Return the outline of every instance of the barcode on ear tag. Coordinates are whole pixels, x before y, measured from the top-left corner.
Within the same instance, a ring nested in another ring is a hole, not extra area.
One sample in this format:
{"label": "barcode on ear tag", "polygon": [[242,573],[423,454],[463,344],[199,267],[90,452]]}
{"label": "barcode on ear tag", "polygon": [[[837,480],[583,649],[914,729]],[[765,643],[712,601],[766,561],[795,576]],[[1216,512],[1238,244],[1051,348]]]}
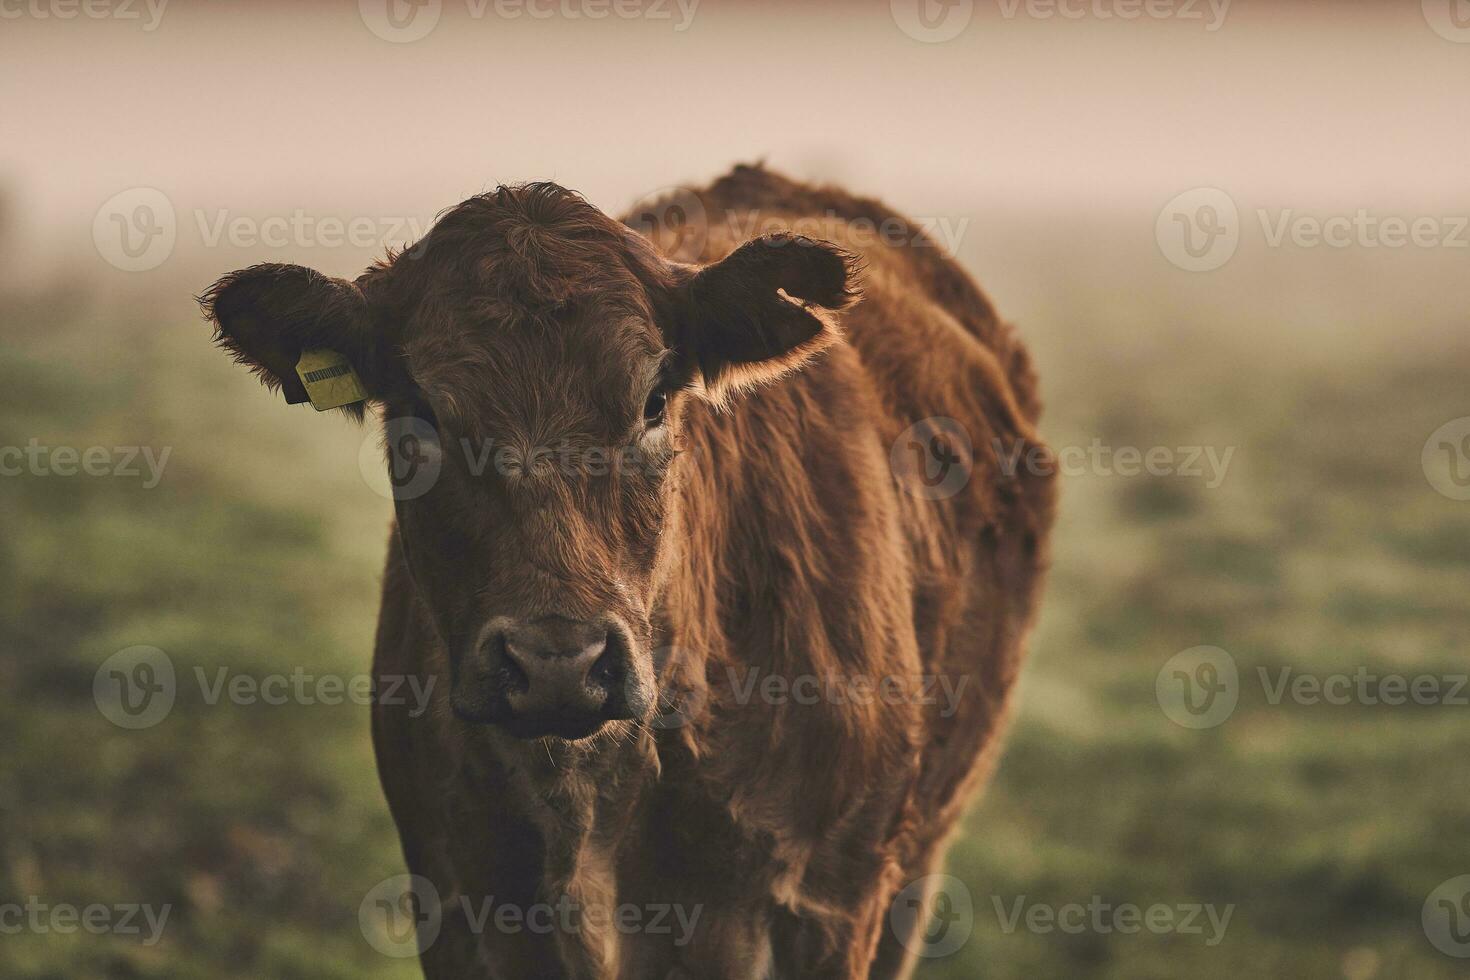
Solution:
{"label": "barcode on ear tag", "polygon": [[344,355],[328,349],[304,350],[295,368],[314,408],[320,412],[367,400],[368,394],[355,370]]}

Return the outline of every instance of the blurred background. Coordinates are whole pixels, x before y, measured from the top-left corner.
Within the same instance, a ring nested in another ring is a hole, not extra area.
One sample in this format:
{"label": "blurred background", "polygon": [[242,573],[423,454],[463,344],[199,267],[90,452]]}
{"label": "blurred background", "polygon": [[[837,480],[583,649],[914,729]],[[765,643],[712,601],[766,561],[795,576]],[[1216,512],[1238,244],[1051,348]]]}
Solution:
{"label": "blurred background", "polygon": [[[1152,0],[926,0],[837,4],[578,0],[273,3],[0,0],[0,739],[0,910],[0,938],[0,976],[409,978],[415,966],[377,952],[357,913],[367,890],[403,867],[373,767],[364,705],[208,699],[218,678],[355,677],[367,671],[390,503],[358,461],[374,430],[280,402],[212,349],[191,297],[221,273],[260,261],[296,261],[342,277],[425,231],[438,210],[499,183],[550,177],[616,214],[658,189],[708,181],[743,160],[875,195],[934,229],[1022,331],[1037,358],[1047,405],[1042,432],[1069,457],[1051,579],[1007,756],[951,856],[970,908],[964,941],[925,962],[920,977],[1452,977],[1470,968],[1470,667],[1470,171],[1470,4]],[[171,707],[148,717],[120,714],[101,695],[113,656],[140,646],[162,650],[179,678]],[[1176,910],[1167,928],[1120,929],[1117,908]],[[99,929],[71,928],[35,906],[108,909]],[[1434,692],[1393,705],[1391,678]],[[1124,452],[1166,450],[1150,473]]]}

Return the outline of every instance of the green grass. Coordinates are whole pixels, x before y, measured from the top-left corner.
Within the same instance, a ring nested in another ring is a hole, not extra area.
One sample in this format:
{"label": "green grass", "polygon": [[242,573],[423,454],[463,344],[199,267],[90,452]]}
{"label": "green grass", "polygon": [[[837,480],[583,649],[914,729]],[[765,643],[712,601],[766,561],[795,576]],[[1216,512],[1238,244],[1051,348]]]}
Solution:
{"label": "green grass", "polygon": [[[1237,446],[1226,481],[1091,475],[1066,477],[1051,582],[1006,759],[949,862],[975,899],[974,936],[957,954],[926,965],[921,977],[1451,977],[1465,968],[1426,942],[1419,909],[1438,882],[1470,871],[1470,708],[1271,705],[1256,670],[1314,672],[1462,673],[1470,619],[1470,506],[1436,495],[1419,471],[1419,447],[1440,422],[1470,413],[1470,345],[1394,345],[1393,330],[1298,357],[1290,339],[1217,329],[1179,340],[1166,324],[1178,300],[1161,300],[1151,343],[1131,334],[1147,303],[1075,335],[1062,331],[1101,298],[1084,292],[1030,323],[1048,390],[1047,434],[1055,445]],[[0,477],[0,678],[9,694],[0,727],[0,901],[172,904],[163,940],[150,948],[129,937],[24,933],[0,936],[0,975],[19,978],[152,977],[390,978],[415,976],[413,965],[374,953],[357,928],[358,900],[376,882],[402,868],[373,768],[365,707],[207,706],[189,681],[165,722],[138,733],[115,728],[93,706],[92,675],[112,652],[141,643],[165,649],[186,678],[194,668],[352,675],[367,670],[388,506],[360,478],[356,456],[366,433],[340,420],[282,406],[208,347],[178,288],[91,303],[84,288],[0,292],[0,445],[172,446],[165,479],[151,490],[128,478]],[[1208,947],[1204,936],[1003,931],[995,906],[1085,904],[1095,896],[1114,903],[1235,906],[1222,942]],[[1154,676],[1173,653],[1203,643],[1227,648],[1241,668],[1241,703],[1223,726],[1196,732],[1171,724],[1154,700]]]}

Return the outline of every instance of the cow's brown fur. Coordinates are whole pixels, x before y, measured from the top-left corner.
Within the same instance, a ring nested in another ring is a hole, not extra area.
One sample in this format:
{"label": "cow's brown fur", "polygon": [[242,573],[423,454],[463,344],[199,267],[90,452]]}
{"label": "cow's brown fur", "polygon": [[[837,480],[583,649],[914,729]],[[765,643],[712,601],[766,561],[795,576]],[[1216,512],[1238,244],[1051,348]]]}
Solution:
{"label": "cow's brown fur", "polygon": [[[428,977],[902,977],[914,962],[888,924],[889,903],[907,883],[934,870],[964,805],[993,764],[1046,561],[1054,486],[1043,468],[1004,473],[1001,460],[1038,452],[1036,382],[1024,347],[960,268],[905,220],[876,202],[791,181],[761,167],[740,167],[697,195],[711,221],[696,265],[665,262],[649,244],[553,184],[503,189],[454,208],[421,245],[348,283],[330,280],[314,310],[272,272],[247,290],[240,272],[205,297],[226,346],[299,399],[289,368],[302,347],[344,345],[387,413],[432,412],[443,430],[529,445],[558,433],[589,444],[618,445],[630,411],[627,379],[654,361],[678,381],[668,445],[652,448],[647,482],[597,494],[575,481],[436,497],[430,517],[402,504],[389,544],[374,670],[380,676],[430,674],[437,682],[428,714],[379,703],[372,717],[380,773],[411,870],[435,883],[445,914],[440,936],[421,956]],[[641,650],[662,649],[656,684],[664,703],[680,702],[679,725],[614,722],[588,740],[521,740],[457,717],[449,700],[458,643],[493,603],[518,610],[616,611]],[[576,930],[475,932],[458,899],[530,906],[566,895],[585,908],[676,903],[701,914],[689,944],[584,918]],[[919,703],[775,703],[739,696],[750,671],[787,678],[970,678],[953,716]],[[973,442],[973,473],[955,495],[935,501],[906,493],[890,469],[889,450],[908,425],[933,416],[958,420]],[[752,223],[799,229],[844,249],[743,250],[720,277],[690,278],[733,252]],[[855,228],[908,228],[899,245],[871,241]],[[779,353],[762,359],[741,352],[748,331]],[[496,562],[481,562],[474,541],[497,535]],[[287,323],[293,340],[272,343],[269,322]],[[864,266],[863,301],[851,307],[857,264]],[[761,294],[773,281],[802,304]]]}

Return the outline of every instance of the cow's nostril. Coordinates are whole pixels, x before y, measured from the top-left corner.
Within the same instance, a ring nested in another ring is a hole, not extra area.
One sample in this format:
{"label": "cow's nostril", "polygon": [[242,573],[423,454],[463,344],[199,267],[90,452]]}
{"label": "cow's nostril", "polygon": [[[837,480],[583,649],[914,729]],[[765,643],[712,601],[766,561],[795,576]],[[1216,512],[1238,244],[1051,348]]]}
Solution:
{"label": "cow's nostril", "polygon": [[503,633],[494,637],[491,653],[492,661],[496,663],[503,689],[507,693],[524,693],[530,686],[530,678],[518,660],[511,654]]}
{"label": "cow's nostril", "polygon": [[610,646],[599,657],[593,665],[588,675],[588,679],[591,684],[604,690],[611,691],[615,685],[621,682],[623,671],[623,664]]}

